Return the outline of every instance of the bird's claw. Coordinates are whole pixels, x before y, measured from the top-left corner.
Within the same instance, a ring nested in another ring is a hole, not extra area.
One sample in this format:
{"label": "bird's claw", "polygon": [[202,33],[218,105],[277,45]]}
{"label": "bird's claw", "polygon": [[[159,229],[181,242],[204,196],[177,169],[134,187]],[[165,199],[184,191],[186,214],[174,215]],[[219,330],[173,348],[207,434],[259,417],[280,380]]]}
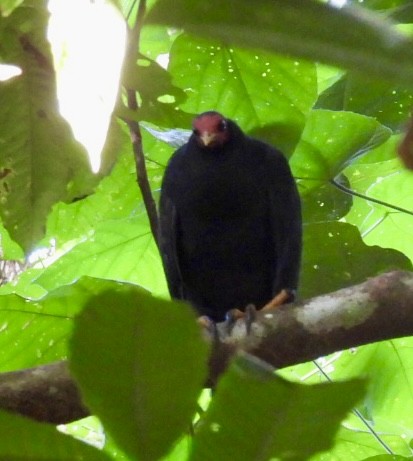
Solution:
{"label": "bird's claw", "polygon": [[230,335],[235,324],[238,319],[244,319],[246,325],[247,335],[250,335],[252,323],[255,321],[256,315],[256,307],[252,304],[246,305],[245,312],[238,309],[233,309],[229,310],[226,314],[225,325],[225,329],[228,335]]}
{"label": "bird's claw", "polygon": [[208,333],[214,341],[219,341],[219,335],[217,325],[215,321],[214,321],[209,317],[205,315],[198,317],[197,321]]}
{"label": "bird's claw", "polygon": [[225,330],[228,335],[230,335],[235,324],[237,320],[244,317],[244,313],[240,310],[235,308],[228,311],[227,312],[225,316],[225,321],[224,326],[225,324]]}
{"label": "bird's claw", "polygon": [[245,321],[247,333],[248,336],[251,332],[252,323],[255,321],[257,312],[256,307],[252,304],[248,304],[245,309]]}

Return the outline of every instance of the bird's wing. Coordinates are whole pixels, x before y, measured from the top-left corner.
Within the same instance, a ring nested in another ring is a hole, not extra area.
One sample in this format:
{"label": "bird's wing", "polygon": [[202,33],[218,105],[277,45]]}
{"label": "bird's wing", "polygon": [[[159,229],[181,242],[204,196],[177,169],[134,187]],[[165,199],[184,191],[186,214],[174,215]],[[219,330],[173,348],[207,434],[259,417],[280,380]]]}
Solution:
{"label": "bird's wing", "polygon": [[270,223],[274,245],[275,263],[273,281],[273,295],[276,295],[281,289],[296,290],[299,276],[302,242],[301,203],[296,185],[287,161],[283,155],[279,152],[272,149],[269,155],[270,168],[266,171],[270,171],[269,189]]}
{"label": "bird's wing", "polygon": [[178,217],[176,208],[173,202],[167,193],[163,192],[161,195],[160,204],[159,239],[159,246],[165,272],[171,297],[178,299],[183,299],[183,286],[179,263],[177,244],[178,236]]}

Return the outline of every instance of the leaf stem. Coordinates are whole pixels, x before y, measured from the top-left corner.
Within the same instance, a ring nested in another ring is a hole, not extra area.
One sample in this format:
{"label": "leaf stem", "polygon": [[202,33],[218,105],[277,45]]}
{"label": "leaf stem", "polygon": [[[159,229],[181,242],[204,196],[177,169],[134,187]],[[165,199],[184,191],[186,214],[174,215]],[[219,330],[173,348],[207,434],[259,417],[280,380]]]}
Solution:
{"label": "leaf stem", "polygon": [[[390,447],[384,442],[380,436],[374,429],[371,424],[367,421],[358,409],[354,408],[351,412],[357,417],[358,417],[367,428],[368,430],[384,449],[387,453],[392,455],[394,454]],[[313,362],[320,372],[328,382],[334,382],[330,377],[317,362],[315,359]]]}
{"label": "leaf stem", "polygon": [[[142,137],[140,126],[136,120],[127,120],[135,159],[137,179],[138,185],[140,189],[149,221],[152,234],[156,243],[158,243],[158,215],[155,201],[152,194],[148,177],[145,158],[143,150]],[[135,68],[137,58],[139,54],[139,47],[140,35],[146,10],[146,0],[140,0],[136,18],[133,28],[129,30],[128,38],[128,42],[126,54],[127,66],[132,64]],[[129,109],[139,112],[139,104],[137,99],[135,90],[126,87],[127,105]]]}
{"label": "leaf stem", "polygon": [[355,191],[352,189],[347,187],[339,183],[335,178],[329,181],[331,184],[347,194],[361,198],[367,201],[375,203],[384,206],[393,210],[408,214],[413,216],[413,211],[391,204],[369,196]]}

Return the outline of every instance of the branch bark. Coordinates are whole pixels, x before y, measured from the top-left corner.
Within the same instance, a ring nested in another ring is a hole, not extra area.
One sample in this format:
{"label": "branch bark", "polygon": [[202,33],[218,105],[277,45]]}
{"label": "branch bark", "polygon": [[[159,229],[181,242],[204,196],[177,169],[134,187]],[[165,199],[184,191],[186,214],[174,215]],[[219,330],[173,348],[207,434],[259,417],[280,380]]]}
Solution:
{"label": "branch bark", "polygon": [[[230,334],[226,332],[224,324],[218,325],[219,341],[215,341],[210,360],[210,382],[214,384],[227,366],[231,358],[239,351],[246,352],[262,359],[275,367],[280,368],[311,360],[341,350],[383,340],[413,335],[413,273],[397,271],[378,276],[358,285],[291,305],[285,305],[268,312],[258,312],[256,321],[252,325],[251,334],[247,335],[244,321],[239,320]],[[66,362],[61,362],[32,369],[0,374],[0,408],[23,414],[37,420],[55,423],[65,423],[85,416],[89,413],[82,403],[76,385],[70,376]]]}
{"label": "branch bark", "polygon": [[[152,194],[148,178],[144,153],[143,151],[142,136],[139,123],[135,120],[126,120],[129,130],[135,161],[138,186],[141,192],[145,207],[147,213],[152,234],[156,243],[158,243],[158,215],[155,201]],[[128,44],[125,57],[125,68],[137,69],[136,64],[139,53],[139,49],[140,35],[146,10],[146,0],[140,0],[135,23],[133,27],[128,34]],[[127,107],[138,114],[139,106],[135,89],[126,88]]]}

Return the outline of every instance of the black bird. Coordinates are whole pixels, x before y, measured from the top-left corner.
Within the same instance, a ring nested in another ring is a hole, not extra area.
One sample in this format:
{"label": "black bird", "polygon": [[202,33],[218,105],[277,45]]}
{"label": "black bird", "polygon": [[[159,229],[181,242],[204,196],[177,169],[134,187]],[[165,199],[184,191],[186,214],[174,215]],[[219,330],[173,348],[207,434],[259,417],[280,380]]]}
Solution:
{"label": "black bird", "polygon": [[224,118],[219,112],[209,111],[194,118],[193,132],[188,142],[173,154],[167,166],[163,180],[160,202],[160,250],[171,296],[176,299],[186,300],[201,314],[217,322],[224,320],[228,311],[234,309],[244,310],[250,303],[260,309],[281,292],[275,304],[292,300],[298,283],[301,251],[301,210],[298,192],[287,161],[281,152],[263,142],[246,136],[234,121]]}

